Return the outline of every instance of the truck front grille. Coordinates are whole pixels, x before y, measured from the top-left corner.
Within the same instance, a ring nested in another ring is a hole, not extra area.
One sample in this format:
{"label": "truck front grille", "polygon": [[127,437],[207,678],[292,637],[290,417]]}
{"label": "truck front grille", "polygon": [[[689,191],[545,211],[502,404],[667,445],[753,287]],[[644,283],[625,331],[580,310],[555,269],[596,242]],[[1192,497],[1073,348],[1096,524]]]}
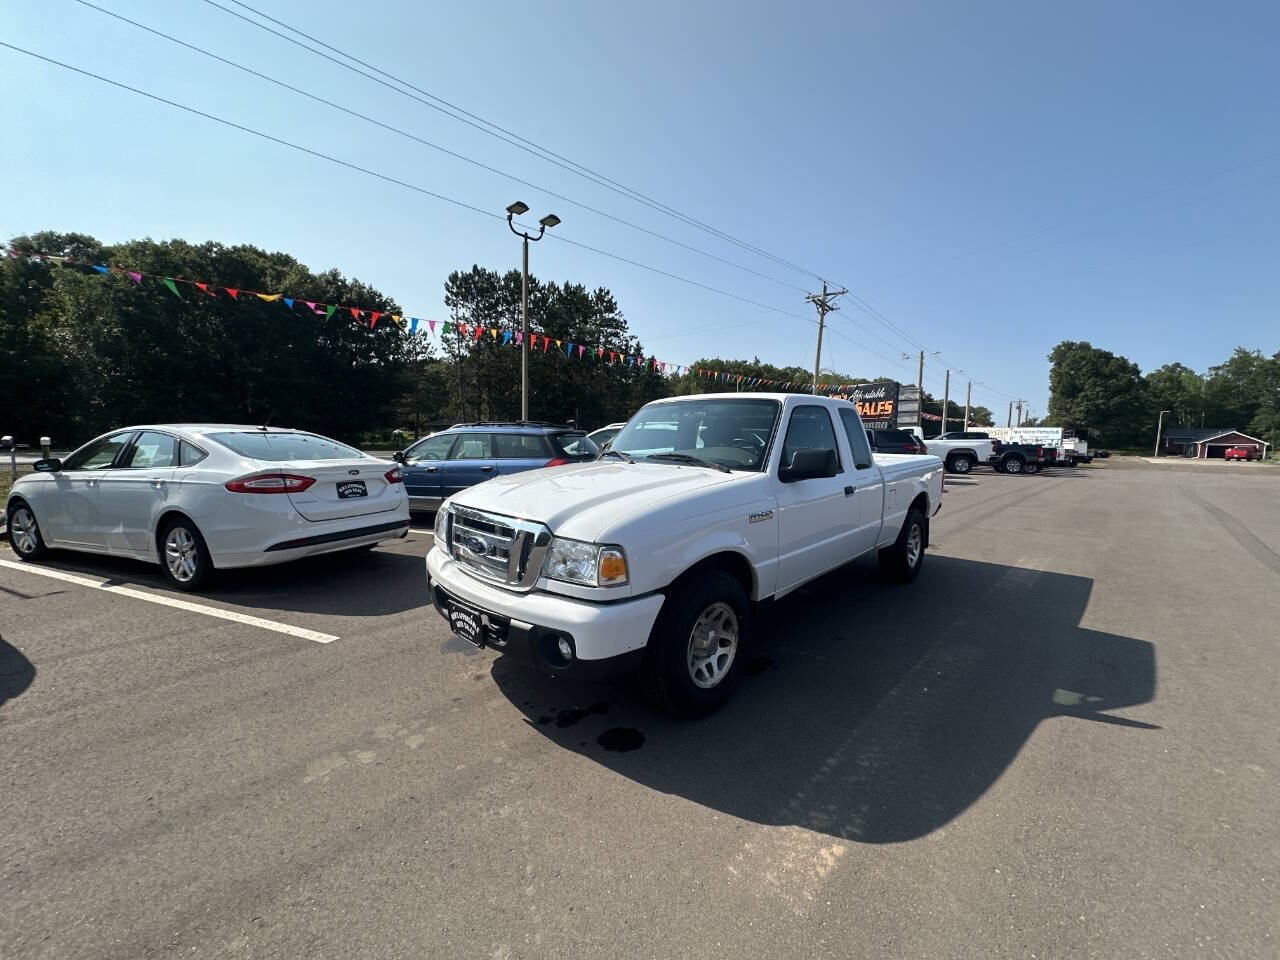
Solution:
{"label": "truck front grille", "polygon": [[552,535],[544,525],[457,506],[449,507],[446,550],[462,567],[480,578],[517,590],[530,590],[536,582]]}

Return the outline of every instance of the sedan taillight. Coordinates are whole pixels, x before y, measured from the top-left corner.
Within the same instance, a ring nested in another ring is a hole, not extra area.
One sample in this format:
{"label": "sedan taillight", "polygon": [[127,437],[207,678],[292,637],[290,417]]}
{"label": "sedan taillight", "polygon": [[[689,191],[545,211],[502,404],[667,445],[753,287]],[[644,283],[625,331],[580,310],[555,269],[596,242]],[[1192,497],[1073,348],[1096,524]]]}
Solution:
{"label": "sedan taillight", "polygon": [[230,492],[260,494],[274,494],[300,492],[305,490],[316,482],[314,478],[290,474],[272,473],[250,476],[227,482],[224,487]]}
{"label": "sedan taillight", "polygon": [[393,484],[402,483],[403,479],[401,469],[398,465],[384,474],[384,477],[388,484]]}
{"label": "sedan taillight", "polygon": [[544,465],[544,467],[552,467],[556,466],[567,465],[571,462],[568,458],[562,457],[557,457],[547,461]]}
{"label": "sedan taillight", "polygon": [[921,455],[927,454],[927,445],[922,442],[918,442],[918,449],[917,453]]}

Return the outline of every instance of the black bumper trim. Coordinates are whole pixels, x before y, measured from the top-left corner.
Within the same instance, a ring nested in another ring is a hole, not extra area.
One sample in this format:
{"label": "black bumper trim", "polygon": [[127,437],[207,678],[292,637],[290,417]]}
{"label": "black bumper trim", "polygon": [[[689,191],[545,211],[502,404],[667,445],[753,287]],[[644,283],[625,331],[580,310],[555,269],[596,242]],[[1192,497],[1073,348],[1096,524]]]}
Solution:
{"label": "black bumper trim", "polygon": [[358,538],[374,534],[408,529],[412,521],[404,520],[301,538],[282,542],[271,545],[263,552],[272,552],[341,541]]}

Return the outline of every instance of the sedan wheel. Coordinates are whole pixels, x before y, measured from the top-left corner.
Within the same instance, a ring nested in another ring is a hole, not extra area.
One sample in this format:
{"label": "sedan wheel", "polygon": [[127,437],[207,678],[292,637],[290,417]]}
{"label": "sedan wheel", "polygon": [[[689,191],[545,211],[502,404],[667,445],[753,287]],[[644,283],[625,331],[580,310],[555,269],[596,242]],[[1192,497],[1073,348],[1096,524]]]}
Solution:
{"label": "sedan wheel", "polygon": [[200,533],[191,522],[185,519],[171,520],[161,535],[162,569],[167,580],[181,590],[195,590],[203,581],[211,566],[208,552]]}
{"label": "sedan wheel", "polygon": [[37,559],[44,551],[45,547],[35,516],[26,504],[20,501],[10,511],[8,519],[8,530],[10,542],[14,551],[21,559],[28,560]]}

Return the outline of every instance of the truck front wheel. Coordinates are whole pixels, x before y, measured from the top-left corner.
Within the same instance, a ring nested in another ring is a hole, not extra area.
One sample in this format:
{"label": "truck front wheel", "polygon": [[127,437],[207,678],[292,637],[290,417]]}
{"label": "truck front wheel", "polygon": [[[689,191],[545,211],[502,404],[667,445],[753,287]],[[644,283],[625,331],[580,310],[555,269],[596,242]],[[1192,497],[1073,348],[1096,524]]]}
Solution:
{"label": "truck front wheel", "polygon": [[956,454],[946,463],[946,469],[951,472],[962,475],[970,473],[973,467],[973,460],[968,454]]}
{"label": "truck front wheel", "polygon": [[691,578],[670,593],[649,640],[646,662],[647,688],[658,706],[677,716],[695,716],[713,711],[727,700],[742,677],[743,654],[751,633],[751,612],[748,598],[739,580],[724,571],[717,570]]}

